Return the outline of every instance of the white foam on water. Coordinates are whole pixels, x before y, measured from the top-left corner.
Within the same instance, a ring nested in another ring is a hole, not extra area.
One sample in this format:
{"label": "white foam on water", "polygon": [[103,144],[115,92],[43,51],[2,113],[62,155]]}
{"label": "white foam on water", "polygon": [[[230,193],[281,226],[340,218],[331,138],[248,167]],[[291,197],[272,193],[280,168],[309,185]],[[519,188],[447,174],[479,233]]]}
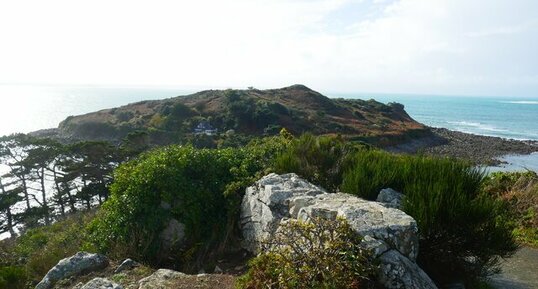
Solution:
{"label": "white foam on water", "polygon": [[492,126],[493,125],[483,124],[478,122],[462,121],[448,121],[448,123],[453,125],[460,126],[475,128],[486,131],[497,132],[509,132],[509,130]]}
{"label": "white foam on water", "polygon": [[538,105],[538,101],[528,101],[523,100],[519,101],[500,101],[500,103],[517,104],[523,104]]}

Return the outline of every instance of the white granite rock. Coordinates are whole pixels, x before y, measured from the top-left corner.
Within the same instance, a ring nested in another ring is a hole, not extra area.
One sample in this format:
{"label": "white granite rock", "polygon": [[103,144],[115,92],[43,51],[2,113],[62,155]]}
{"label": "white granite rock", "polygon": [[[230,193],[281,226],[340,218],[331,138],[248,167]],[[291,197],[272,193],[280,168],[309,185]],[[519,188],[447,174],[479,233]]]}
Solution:
{"label": "white granite rock", "polygon": [[351,195],[339,193],[329,194],[325,190],[310,183],[293,174],[287,174],[281,175],[271,174],[264,177],[248,188],[242,202],[241,213],[241,227],[243,235],[243,247],[250,252],[257,254],[262,248],[261,244],[275,234],[281,223],[291,219],[297,219],[307,221],[311,218],[318,217],[333,219],[340,217],[344,218],[357,233],[363,236],[362,244],[367,248],[372,250],[381,263],[381,280],[387,288],[413,288],[422,289],[436,288],[432,281],[418,266],[415,262],[418,252],[418,230],[416,222],[413,218],[398,209],[383,205],[379,203],[364,200]]}
{"label": "white granite rock", "polygon": [[47,289],[52,288],[54,284],[60,280],[84,273],[87,273],[105,268],[108,264],[108,260],[105,256],[98,254],[94,254],[83,252],[79,252],[68,258],[63,259],[49,271],[41,281],[35,288],[38,289]]}

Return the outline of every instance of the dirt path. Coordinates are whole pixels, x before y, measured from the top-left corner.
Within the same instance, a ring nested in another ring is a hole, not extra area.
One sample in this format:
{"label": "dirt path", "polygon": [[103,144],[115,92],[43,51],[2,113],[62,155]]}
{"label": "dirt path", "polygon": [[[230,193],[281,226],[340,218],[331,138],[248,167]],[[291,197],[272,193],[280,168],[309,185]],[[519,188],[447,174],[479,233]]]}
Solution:
{"label": "dirt path", "polygon": [[538,249],[526,247],[522,247],[512,258],[506,260],[502,266],[503,272],[499,275],[493,276],[490,283],[497,289],[538,289]]}

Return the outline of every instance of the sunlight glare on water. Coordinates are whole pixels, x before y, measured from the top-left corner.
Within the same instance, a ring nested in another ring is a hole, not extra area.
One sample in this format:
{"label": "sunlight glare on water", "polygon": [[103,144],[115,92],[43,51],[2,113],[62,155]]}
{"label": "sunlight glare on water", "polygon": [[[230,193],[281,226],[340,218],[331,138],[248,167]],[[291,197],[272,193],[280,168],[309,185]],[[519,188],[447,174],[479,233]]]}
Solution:
{"label": "sunlight glare on water", "polygon": [[191,91],[174,88],[120,87],[67,86],[45,86],[23,85],[0,85],[0,136],[17,132],[27,133],[35,130],[57,127],[60,122],[70,115],[78,115],[103,109],[115,107],[138,101],[173,97],[191,93]]}

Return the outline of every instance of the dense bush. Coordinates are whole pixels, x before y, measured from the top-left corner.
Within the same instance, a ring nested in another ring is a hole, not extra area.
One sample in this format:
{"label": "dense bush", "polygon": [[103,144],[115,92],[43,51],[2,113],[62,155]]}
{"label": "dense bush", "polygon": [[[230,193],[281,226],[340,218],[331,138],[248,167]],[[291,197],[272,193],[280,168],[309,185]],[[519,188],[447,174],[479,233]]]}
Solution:
{"label": "dense bush", "polygon": [[294,289],[327,288],[335,289],[362,288],[369,288],[374,284],[369,280],[374,274],[374,266],[371,261],[371,254],[359,246],[360,238],[344,220],[313,219],[309,223],[294,220],[290,220],[281,227],[272,240],[267,244],[262,254],[255,258],[249,263],[250,269],[238,282],[237,287],[249,289],[270,288]]}
{"label": "dense bush", "polygon": [[532,245],[538,246],[538,175],[534,172],[529,171],[525,172],[516,172],[506,173],[500,172],[491,174],[485,184],[485,191],[491,195],[508,203],[513,217],[511,219],[516,227],[514,233],[518,241]]}
{"label": "dense bush", "polygon": [[351,168],[346,171],[341,179],[341,191],[355,195],[370,200],[375,200],[380,190],[380,189],[389,187],[401,191],[404,185],[404,178],[398,178],[398,175],[403,175],[405,168],[401,167],[396,157],[381,151],[371,150],[363,150],[353,156]]}
{"label": "dense bush", "polygon": [[343,175],[342,191],[373,200],[382,188],[391,187],[406,194],[403,210],[417,220],[420,232],[420,252],[418,261],[438,283],[455,279],[463,279],[487,275],[495,271],[499,256],[506,257],[517,248],[511,233],[511,226],[507,220],[505,208],[502,203],[482,193],[481,187],[485,177],[484,172],[461,161],[422,156],[399,156],[377,151],[361,151],[356,154],[353,167]]}
{"label": "dense bush", "polygon": [[[155,150],[122,165],[115,171],[115,182],[111,187],[111,196],[108,202],[104,204],[96,219],[89,227],[91,242],[100,250],[119,257],[131,257],[155,264],[166,262],[165,257],[172,258],[172,262],[189,259],[193,263],[198,263],[217,246],[223,247],[231,236],[238,217],[239,205],[244,188],[252,183],[257,173],[265,168],[276,151],[282,148],[279,137],[256,142],[244,148],[208,149],[198,149],[188,146],[172,146]],[[162,247],[158,236],[172,217],[185,225],[187,239],[181,247],[166,252]]]}
{"label": "dense bush", "polygon": [[276,173],[286,173],[293,172],[310,181],[321,186],[330,191],[335,191],[341,183],[343,172],[353,152],[357,151],[358,147],[346,142],[339,138],[331,137],[317,137],[310,134],[305,134],[291,142],[287,150],[276,157],[274,167]]}
{"label": "dense bush", "polygon": [[26,276],[26,272],[23,267],[12,266],[8,266],[4,267],[0,266],[0,289],[21,289],[26,288],[25,284]]}

